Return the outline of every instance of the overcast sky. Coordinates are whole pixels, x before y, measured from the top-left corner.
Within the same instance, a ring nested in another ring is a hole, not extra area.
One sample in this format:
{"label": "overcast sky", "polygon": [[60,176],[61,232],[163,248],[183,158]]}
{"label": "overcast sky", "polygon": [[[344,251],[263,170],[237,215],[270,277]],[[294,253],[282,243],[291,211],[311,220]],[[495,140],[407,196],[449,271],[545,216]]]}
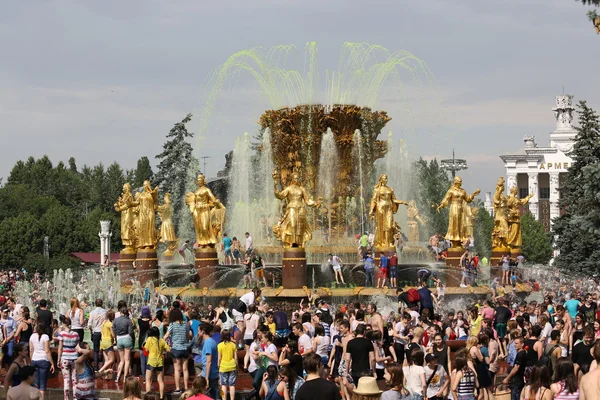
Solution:
{"label": "overcast sky", "polygon": [[[391,51],[408,50],[425,62],[436,79],[422,86],[406,81],[407,92],[400,93],[389,83],[380,95],[376,108],[387,110],[393,119],[386,128],[406,140],[413,156],[450,157],[452,148],[469,163],[469,170],[462,174],[467,189],[491,190],[504,169],[498,155],[518,151],[524,135],[535,135],[539,144],[546,144],[555,124],[551,110],[555,96],[564,90],[600,110],[600,81],[596,78],[600,65],[600,38],[585,15],[587,8],[571,0],[439,1],[264,0],[228,1],[181,0],[161,1],[78,1],[23,0],[3,2],[0,8],[0,122],[1,126],[0,175],[6,177],[16,160],[47,154],[55,164],[74,155],[79,165],[118,162],[125,168],[133,168],[138,158],[147,154],[151,159],[160,152],[168,130],[189,111],[196,115],[191,131],[199,130],[207,84],[213,72],[233,53],[256,46],[296,45],[289,67],[303,69],[304,43],[316,40],[318,48],[318,70],[322,84],[317,90],[325,91],[325,71],[336,69],[344,41],[380,44]],[[235,138],[245,131],[255,133],[258,116],[270,104],[252,79],[242,74],[226,85],[217,102],[206,135],[195,143],[198,155],[211,157],[206,173],[213,177],[223,166],[225,153],[234,146]]]}

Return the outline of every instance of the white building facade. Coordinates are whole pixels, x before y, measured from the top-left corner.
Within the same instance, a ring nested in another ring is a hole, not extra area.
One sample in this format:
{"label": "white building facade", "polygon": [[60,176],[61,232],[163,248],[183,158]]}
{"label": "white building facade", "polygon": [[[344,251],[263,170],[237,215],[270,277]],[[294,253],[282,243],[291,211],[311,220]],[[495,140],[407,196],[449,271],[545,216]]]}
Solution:
{"label": "white building facade", "polygon": [[560,215],[559,200],[559,189],[564,183],[567,172],[573,161],[568,154],[572,151],[577,133],[573,126],[573,95],[558,95],[556,99],[556,106],[552,109],[556,119],[556,129],[550,133],[548,146],[539,147],[533,135],[524,137],[525,149],[518,154],[512,154],[500,156],[505,166],[507,191],[514,186],[517,186],[519,198],[523,198],[530,193],[534,194],[527,207],[534,217],[543,223],[547,231],[551,230],[552,220]]}

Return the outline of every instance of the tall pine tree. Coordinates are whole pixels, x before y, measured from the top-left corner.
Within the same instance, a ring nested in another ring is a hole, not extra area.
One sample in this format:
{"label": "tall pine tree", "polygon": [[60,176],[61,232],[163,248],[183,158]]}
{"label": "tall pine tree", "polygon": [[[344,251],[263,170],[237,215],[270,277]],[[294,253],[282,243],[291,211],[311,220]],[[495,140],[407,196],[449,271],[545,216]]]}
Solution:
{"label": "tall pine tree", "polygon": [[185,205],[185,192],[193,188],[193,177],[199,172],[199,162],[193,155],[193,148],[189,141],[193,137],[193,133],[189,133],[185,125],[191,121],[192,114],[188,114],[181,122],[176,123],[167,135],[167,141],[163,146],[163,152],[155,157],[160,160],[158,166],[158,170],[153,179],[154,184],[160,185],[160,190],[163,194],[167,192],[171,193],[171,201],[174,207],[174,215],[173,220],[177,226],[179,237],[184,237],[187,239],[194,239],[190,235],[193,231],[193,226],[190,233],[190,226],[191,217]]}
{"label": "tall pine tree", "polygon": [[145,180],[152,180],[153,176],[153,173],[148,157],[144,156],[137,161],[137,166],[135,172],[135,178],[133,182],[134,187],[137,188],[142,187]]}
{"label": "tall pine tree", "polygon": [[581,101],[578,106],[579,122],[578,132],[571,157],[575,159],[568,171],[565,184],[560,190],[561,195],[560,206],[565,209],[565,214],[555,219],[553,228],[554,232],[558,236],[556,244],[561,253],[556,260],[556,265],[563,270],[581,272],[587,274],[597,272],[600,267],[600,214],[600,199],[598,195],[600,188],[600,121],[598,116],[592,109],[588,107],[585,101]]}

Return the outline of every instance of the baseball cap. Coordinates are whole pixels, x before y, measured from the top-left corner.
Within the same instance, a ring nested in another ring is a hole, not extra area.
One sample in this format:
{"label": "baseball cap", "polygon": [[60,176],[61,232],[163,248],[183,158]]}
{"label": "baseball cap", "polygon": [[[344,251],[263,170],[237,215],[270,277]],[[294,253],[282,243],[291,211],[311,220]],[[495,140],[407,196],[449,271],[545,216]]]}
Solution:
{"label": "baseball cap", "polygon": [[433,360],[437,360],[438,356],[432,353],[428,354],[427,354],[425,358],[426,362],[428,363]]}

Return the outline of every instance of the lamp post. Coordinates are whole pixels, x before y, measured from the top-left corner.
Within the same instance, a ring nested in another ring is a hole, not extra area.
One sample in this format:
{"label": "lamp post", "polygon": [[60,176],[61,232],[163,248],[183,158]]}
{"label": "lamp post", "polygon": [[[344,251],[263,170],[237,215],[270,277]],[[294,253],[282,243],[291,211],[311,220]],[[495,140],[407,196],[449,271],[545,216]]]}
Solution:
{"label": "lamp post", "polygon": [[451,172],[453,179],[456,175],[456,171],[464,170],[468,169],[467,163],[465,159],[456,159],[454,149],[453,150],[453,155],[452,159],[444,159],[440,161],[442,168]]}

